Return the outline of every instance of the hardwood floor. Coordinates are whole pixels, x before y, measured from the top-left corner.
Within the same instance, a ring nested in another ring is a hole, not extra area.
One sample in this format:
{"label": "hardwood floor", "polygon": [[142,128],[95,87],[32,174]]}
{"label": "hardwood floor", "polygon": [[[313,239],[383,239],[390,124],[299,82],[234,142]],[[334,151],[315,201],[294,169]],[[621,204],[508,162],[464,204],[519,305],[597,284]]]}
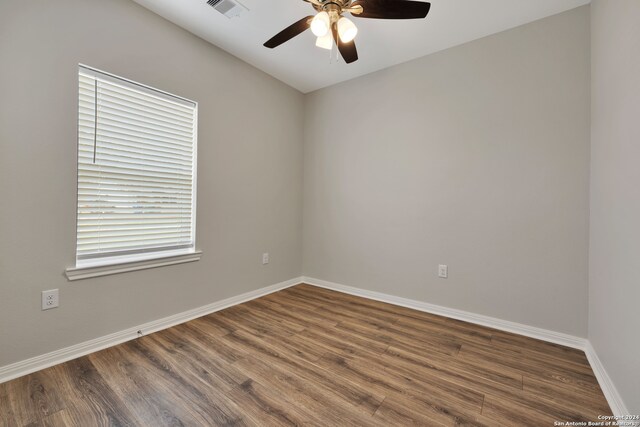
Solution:
{"label": "hardwood floor", "polygon": [[302,284],[39,372],[0,385],[0,426],[82,426],[107,425],[137,426],[282,425],[347,426],[453,425],[553,426],[555,421],[597,421],[598,415],[612,415],[586,358],[581,351],[459,321]]}

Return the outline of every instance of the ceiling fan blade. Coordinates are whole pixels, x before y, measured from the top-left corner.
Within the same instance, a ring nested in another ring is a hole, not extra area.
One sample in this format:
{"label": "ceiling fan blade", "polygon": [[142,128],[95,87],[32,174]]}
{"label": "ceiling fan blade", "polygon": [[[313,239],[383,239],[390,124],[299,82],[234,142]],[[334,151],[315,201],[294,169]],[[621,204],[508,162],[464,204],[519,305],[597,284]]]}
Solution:
{"label": "ceiling fan blade", "polygon": [[357,61],[358,59],[357,49],[353,40],[347,43],[342,42],[339,38],[337,27],[337,23],[332,24],[332,32],[334,40],[342,57],[347,64]]}
{"label": "ceiling fan blade", "polygon": [[347,43],[342,42],[337,46],[343,58],[347,64],[354,62],[358,60],[358,56],[356,46],[353,40]]}
{"label": "ceiling fan blade", "polygon": [[264,43],[264,46],[268,48],[274,48],[284,43],[305,31],[310,27],[310,23],[314,16],[308,16],[298,21],[286,28]]}
{"label": "ceiling fan blade", "polygon": [[416,19],[425,18],[430,10],[431,4],[427,2],[423,2],[404,0],[357,0],[351,4],[351,7],[360,5],[363,9],[362,13],[354,14],[352,16],[362,18],[387,19]]}

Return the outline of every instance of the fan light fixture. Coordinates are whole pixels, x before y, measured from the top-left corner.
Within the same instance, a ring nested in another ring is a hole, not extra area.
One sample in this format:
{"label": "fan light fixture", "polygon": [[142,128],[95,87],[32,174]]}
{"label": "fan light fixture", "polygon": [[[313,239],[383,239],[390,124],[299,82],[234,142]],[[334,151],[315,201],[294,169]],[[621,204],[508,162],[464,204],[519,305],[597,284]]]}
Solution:
{"label": "fan light fixture", "polygon": [[356,37],[358,30],[354,23],[346,17],[341,17],[338,21],[337,26],[339,35],[342,42],[347,43],[351,41]]}
{"label": "fan light fixture", "polygon": [[312,20],[310,26],[313,34],[317,36],[316,46],[326,49],[331,49],[333,39],[329,29],[332,23],[337,19],[337,28],[340,39],[343,43],[349,43],[354,39],[358,31],[354,23],[346,17],[340,17],[336,16],[333,21],[327,12],[323,11],[317,14]]}
{"label": "fan light fixture", "polygon": [[325,36],[329,34],[330,22],[330,18],[328,12],[322,11],[315,16],[311,22],[311,29],[314,35],[321,37]]}

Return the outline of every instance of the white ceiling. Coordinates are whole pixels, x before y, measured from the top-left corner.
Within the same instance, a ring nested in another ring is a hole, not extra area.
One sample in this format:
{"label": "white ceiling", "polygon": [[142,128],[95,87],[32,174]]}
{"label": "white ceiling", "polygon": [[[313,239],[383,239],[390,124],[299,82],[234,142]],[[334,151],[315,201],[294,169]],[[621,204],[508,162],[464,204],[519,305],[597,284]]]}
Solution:
{"label": "white ceiling", "polygon": [[589,0],[431,0],[432,6],[428,18],[421,20],[401,20],[353,19],[359,30],[355,40],[360,60],[346,65],[342,59],[330,61],[329,51],[317,48],[313,34],[309,31],[272,50],[262,46],[264,42],[289,25],[305,16],[314,14],[313,6],[300,0],[240,0],[249,10],[237,18],[229,19],[208,5],[205,0],[133,0],[141,5],[299,90],[305,93],[432,53],[571,9],[589,3]]}

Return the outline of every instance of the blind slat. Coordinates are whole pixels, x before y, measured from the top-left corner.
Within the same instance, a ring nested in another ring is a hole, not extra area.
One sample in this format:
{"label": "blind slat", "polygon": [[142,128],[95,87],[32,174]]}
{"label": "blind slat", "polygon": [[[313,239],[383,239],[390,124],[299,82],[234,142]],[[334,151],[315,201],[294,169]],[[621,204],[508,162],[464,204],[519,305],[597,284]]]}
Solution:
{"label": "blind slat", "polygon": [[[170,112],[133,104],[130,102],[123,101],[117,97],[113,97],[101,91],[101,97],[106,100],[116,108],[132,112],[132,113],[151,117],[163,121],[170,120],[176,123],[180,123],[187,127],[191,124],[192,117],[190,115],[186,116],[181,115],[179,112]],[[79,106],[93,110],[94,106],[93,87],[88,91],[80,91]]]}
{"label": "blind slat", "polygon": [[192,123],[186,123],[173,119],[155,117],[151,114],[149,114],[144,111],[135,111],[131,109],[126,109],[116,104],[112,104],[102,99],[98,104],[99,112],[106,117],[112,117],[113,120],[126,122],[136,126],[147,128],[157,129],[171,133],[182,135],[190,136],[193,129]]}
{"label": "blind slat", "polygon": [[166,97],[166,95],[158,91],[158,97],[142,93],[127,86],[126,83],[122,84],[116,84],[111,82],[107,79],[100,78],[96,78],[92,76],[80,75],[81,81],[79,87],[80,90],[84,90],[93,91],[95,79],[99,81],[101,89],[125,100],[127,103],[138,104],[144,107],[153,108],[170,112],[176,114],[181,114],[187,117],[191,116],[192,111],[192,107],[176,103]]}
{"label": "blind slat", "polygon": [[172,238],[178,238],[186,239],[190,238],[190,230],[184,231],[180,230],[172,231],[155,231],[143,232],[131,230],[130,232],[124,232],[120,231],[115,233],[111,233],[106,239],[100,232],[87,233],[80,238],[83,239],[83,244],[105,243],[109,243],[149,240],[154,240]]}
{"label": "blind slat", "polygon": [[[124,86],[113,84],[103,79],[96,79],[99,81],[101,90],[113,96],[121,99],[128,104],[135,105],[139,105],[145,108],[154,108],[161,111],[165,111],[172,114],[177,114],[189,118],[192,114],[192,107],[188,107],[183,105],[177,104],[170,100],[164,98],[165,94],[159,94],[164,99],[159,99],[155,97],[143,94]],[[90,85],[83,85],[80,89],[86,89],[93,90],[93,77],[89,77]]]}
{"label": "blind slat", "polygon": [[[100,141],[101,151],[134,158],[139,157],[145,159],[153,160],[157,162],[165,162],[170,164],[185,165],[191,165],[193,160],[182,154],[175,154],[152,149],[151,150],[147,147],[139,148],[134,145],[126,145],[126,141],[115,141],[112,139],[101,136]],[[82,135],[79,147],[80,151],[92,151],[93,139],[89,139]]]}
{"label": "blind slat", "polygon": [[103,183],[113,185],[126,185],[129,187],[149,187],[160,190],[165,189],[171,189],[172,191],[176,189],[184,189],[191,191],[191,180],[178,180],[170,178],[163,178],[159,177],[149,178],[135,174],[123,172],[122,171],[105,173],[91,169],[83,168],[83,174],[80,182],[84,182],[88,184],[94,183],[101,184]]}
{"label": "blind slat", "polygon": [[173,123],[165,122],[158,124],[148,120],[145,121],[137,120],[133,117],[125,114],[119,114],[108,108],[108,104],[98,101],[98,112],[101,119],[101,123],[112,123],[150,135],[163,135],[170,136],[175,139],[189,141],[193,133],[179,130]]}
{"label": "blind slat", "polygon": [[133,143],[136,138],[144,140],[150,140],[156,143],[163,143],[177,149],[181,148],[189,152],[189,142],[194,136],[182,136],[165,133],[156,133],[149,129],[135,128],[124,122],[114,120],[109,117],[103,117],[99,115],[100,118],[98,128],[98,135],[102,132],[111,132],[118,133],[127,138],[131,137]]}
{"label": "blind slat", "polygon": [[[106,164],[117,167],[121,165],[134,170],[147,171],[152,171],[164,173],[174,173],[191,177],[192,168],[184,165],[178,165],[158,160],[155,161],[142,158],[137,158],[133,156],[123,156],[111,154],[102,149],[99,154],[101,160],[100,164]],[[93,159],[92,153],[85,151],[80,151],[79,153],[80,157],[85,157]]]}
{"label": "blind slat", "polygon": [[153,252],[157,252],[168,249],[188,247],[194,247],[190,243],[180,242],[176,244],[171,241],[157,241],[155,242],[146,242],[146,244],[114,245],[105,245],[102,248],[96,249],[96,245],[88,245],[86,250],[78,251],[77,256],[78,259],[84,259],[103,258],[104,254],[108,254],[110,256],[116,256],[121,253],[125,253],[129,254],[134,253],[141,253],[148,252],[150,248]]}
{"label": "blind slat", "polygon": [[180,218],[189,218],[189,215],[179,215],[166,213],[164,214],[150,214],[143,217],[136,215],[113,214],[107,213],[89,213],[84,216],[81,221],[87,223],[91,221],[98,221],[107,223],[109,220],[120,221],[136,221],[143,222],[146,220],[171,220],[175,221]]}
{"label": "blind slat", "polygon": [[[101,126],[97,134],[106,142],[114,142],[122,145],[126,142],[129,146],[147,150],[153,150],[174,155],[178,155],[186,157],[190,157],[191,149],[182,147],[170,142],[169,143],[156,139],[152,140],[147,138],[141,138],[133,135],[107,129]],[[85,139],[80,142],[86,144],[93,146],[94,133],[93,128],[81,127],[78,134]]]}
{"label": "blind slat", "polygon": [[[85,189],[84,191],[79,193],[78,197],[80,201],[89,202],[99,199],[106,202],[129,202],[141,200],[142,197],[131,194],[125,194],[113,192],[108,192],[102,193],[97,196],[94,194],[89,194]],[[190,195],[177,196],[169,195],[159,195],[155,194],[153,195],[145,195],[143,200],[147,203],[151,202],[154,203],[173,202],[177,201],[181,204],[193,204]]]}
{"label": "blind slat", "polygon": [[[158,171],[137,169],[132,167],[126,167],[122,163],[105,161],[102,166],[100,161],[95,164],[87,163],[83,163],[79,168],[82,170],[98,171],[106,173],[126,173],[141,177],[147,176],[151,178],[161,178],[179,181],[191,181],[191,176],[189,175],[166,173]],[[80,155],[78,160],[88,161],[89,159]]]}
{"label": "blind slat", "polygon": [[90,243],[84,244],[81,248],[86,256],[88,250],[99,252],[100,251],[107,251],[111,252],[117,250],[124,250],[136,247],[149,247],[151,244],[160,246],[163,245],[182,245],[189,242],[189,239],[163,238],[150,238],[146,239],[122,240],[103,243]]}
{"label": "blind slat", "polygon": [[[157,230],[162,231],[175,230],[179,230],[189,232],[191,228],[187,225],[181,225],[179,226],[172,223],[161,226],[157,224],[152,224],[142,225],[138,224],[122,225],[115,227],[111,227],[110,229],[115,232],[134,231],[153,231]],[[99,232],[101,229],[101,225],[89,226],[87,225],[85,229],[88,232]]]}

